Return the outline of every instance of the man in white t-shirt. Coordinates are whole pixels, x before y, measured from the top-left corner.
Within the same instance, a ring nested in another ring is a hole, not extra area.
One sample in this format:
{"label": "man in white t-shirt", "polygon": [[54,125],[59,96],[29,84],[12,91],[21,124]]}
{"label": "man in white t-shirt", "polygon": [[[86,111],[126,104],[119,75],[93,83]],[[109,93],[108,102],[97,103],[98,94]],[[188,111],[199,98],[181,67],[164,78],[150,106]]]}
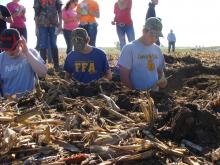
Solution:
{"label": "man in white t-shirt", "polygon": [[152,17],[147,19],[143,29],[143,33],[141,37],[133,42],[126,45],[122,50],[121,56],[120,56],[118,64],[120,68],[120,77],[122,82],[128,87],[132,89],[143,90],[151,89],[156,90],[159,88],[165,88],[167,84],[167,81],[164,75],[164,71],[165,66],[164,57],[160,49],[160,47],[155,44],[159,37],[162,37],[162,23],[157,17]]}

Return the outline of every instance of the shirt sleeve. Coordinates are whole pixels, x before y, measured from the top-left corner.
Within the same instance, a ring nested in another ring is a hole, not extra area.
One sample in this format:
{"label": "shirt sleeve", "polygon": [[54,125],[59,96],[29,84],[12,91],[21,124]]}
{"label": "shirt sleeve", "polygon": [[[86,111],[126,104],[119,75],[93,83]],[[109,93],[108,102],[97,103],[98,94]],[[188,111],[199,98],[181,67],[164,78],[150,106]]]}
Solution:
{"label": "shirt sleeve", "polygon": [[64,65],[64,70],[69,73],[72,73],[72,71],[70,63],[70,55],[72,54],[69,54],[66,58]]}
{"label": "shirt sleeve", "polygon": [[103,73],[106,73],[109,69],[109,65],[107,57],[105,53],[103,51],[103,56],[104,54],[103,59],[103,63],[104,61],[103,66]]}
{"label": "shirt sleeve", "polygon": [[4,6],[3,11],[2,13],[4,17],[11,17],[11,14],[8,8],[6,6],[5,8]]}
{"label": "shirt sleeve", "polygon": [[41,64],[44,64],[44,61],[41,57],[37,50],[33,49],[29,49],[29,50],[37,59]]}
{"label": "shirt sleeve", "polygon": [[95,2],[91,5],[90,10],[95,11],[99,11],[99,7],[98,3],[94,1]]}
{"label": "shirt sleeve", "polygon": [[133,58],[133,53],[131,45],[130,44],[125,46],[124,47],[122,50],[121,54],[119,58],[118,65],[124,67],[129,70],[131,70],[132,66]]}

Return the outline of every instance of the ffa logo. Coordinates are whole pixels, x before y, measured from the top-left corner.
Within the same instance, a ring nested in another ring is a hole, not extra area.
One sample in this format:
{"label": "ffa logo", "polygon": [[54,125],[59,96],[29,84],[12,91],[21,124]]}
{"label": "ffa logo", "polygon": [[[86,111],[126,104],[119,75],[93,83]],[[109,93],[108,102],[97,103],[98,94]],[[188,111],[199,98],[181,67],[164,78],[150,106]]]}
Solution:
{"label": "ffa logo", "polygon": [[147,66],[150,71],[156,70],[155,69],[155,65],[153,59],[154,59],[153,55],[149,55],[148,57],[147,55]]}

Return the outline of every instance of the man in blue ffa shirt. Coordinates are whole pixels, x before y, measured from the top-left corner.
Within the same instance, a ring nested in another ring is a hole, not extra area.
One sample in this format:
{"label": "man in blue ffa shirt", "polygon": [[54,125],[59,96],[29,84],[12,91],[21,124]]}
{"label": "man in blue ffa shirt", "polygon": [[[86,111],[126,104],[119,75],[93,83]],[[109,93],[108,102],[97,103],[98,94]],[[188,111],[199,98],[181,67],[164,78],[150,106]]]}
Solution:
{"label": "man in blue ffa shirt", "polygon": [[74,51],[71,52],[66,58],[64,66],[65,74],[65,79],[68,80],[71,78],[80,81],[78,82],[88,83],[94,80],[97,80],[103,77],[108,79],[111,80],[112,76],[106,56],[106,54],[101,50],[88,44],[90,39],[89,38],[88,34],[85,29],[81,28],[76,28],[72,33],[72,39],[74,47]]}

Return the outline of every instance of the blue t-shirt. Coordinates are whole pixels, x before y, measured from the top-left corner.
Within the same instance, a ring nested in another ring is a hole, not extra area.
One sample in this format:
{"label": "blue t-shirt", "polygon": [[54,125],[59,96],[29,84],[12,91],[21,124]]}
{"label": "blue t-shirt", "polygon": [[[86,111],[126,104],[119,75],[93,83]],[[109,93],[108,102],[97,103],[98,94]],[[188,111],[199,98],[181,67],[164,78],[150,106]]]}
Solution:
{"label": "blue t-shirt", "polygon": [[88,83],[93,80],[97,80],[104,76],[109,69],[109,66],[106,55],[103,51],[97,48],[93,47],[91,52],[87,54],[83,54],[79,52],[73,51],[68,55],[65,61],[64,68],[65,72],[66,71],[72,75],[72,78],[84,83]]}
{"label": "blue t-shirt", "polygon": [[123,49],[121,55],[119,59],[118,65],[122,66],[129,70],[130,70],[130,79],[132,83],[134,89],[143,90],[149,89],[149,88],[153,87],[158,80],[158,70],[162,71],[163,70],[165,66],[164,57],[160,49],[157,45],[153,44],[149,46],[145,46],[138,40],[136,40],[126,45]]}
{"label": "blue t-shirt", "polygon": [[[35,87],[35,73],[31,66],[23,55],[19,55],[15,57],[13,57],[9,56],[6,52],[2,52],[0,55],[0,76],[1,86],[5,97],[6,96],[10,96],[16,94],[18,98],[28,92],[31,92]],[[44,63],[42,59],[37,51],[33,49],[29,49],[36,58],[37,58],[39,62]]]}

